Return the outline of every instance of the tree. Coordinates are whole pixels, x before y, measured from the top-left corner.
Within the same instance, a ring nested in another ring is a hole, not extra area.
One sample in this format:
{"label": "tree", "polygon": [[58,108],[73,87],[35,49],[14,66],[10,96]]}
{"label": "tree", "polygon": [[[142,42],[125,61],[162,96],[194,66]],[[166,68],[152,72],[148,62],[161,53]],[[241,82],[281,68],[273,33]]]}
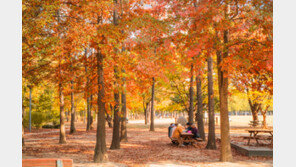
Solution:
{"label": "tree", "polygon": [[[123,84],[122,85],[122,89],[123,89],[121,94],[121,98],[122,102],[121,100],[122,107],[121,112],[122,110],[121,125],[121,130],[120,141],[128,142],[126,141],[128,141],[127,136],[127,117],[126,100],[126,81],[125,77],[123,77],[122,80]],[[124,76],[124,73],[125,75],[125,70],[122,70]]]}
{"label": "tree", "polygon": [[149,117],[150,107],[151,101],[150,100],[147,102],[145,102],[145,95],[143,95],[143,107],[145,119],[145,124],[146,126],[148,122],[149,124]]}
{"label": "tree", "polygon": [[91,104],[91,99],[89,93],[90,95],[89,87],[90,89],[90,82],[88,68],[88,64],[87,49],[85,49],[85,63],[84,61],[85,68],[86,84],[86,88],[85,92],[87,105],[87,125],[86,129],[88,132],[91,128],[92,130],[92,121],[93,123],[92,119],[91,106],[90,102]]}
{"label": "tree", "polygon": [[151,114],[150,127],[150,131],[155,131],[154,126],[154,114],[155,116],[154,107],[154,102],[155,96],[154,98],[155,94],[155,79],[153,76],[152,81],[152,88],[151,92],[152,90],[151,97]]}
{"label": "tree", "polygon": [[71,82],[71,121],[70,130],[70,134],[74,133],[76,132],[75,123],[75,111],[74,96],[74,84],[72,79]]}
{"label": "tree", "polygon": [[[114,85],[114,102],[115,100],[114,110],[113,115],[114,113],[113,120],[113,129],[112,142],[110,148],[111,149],[120,149],[120,123],[119,110],[120,100],[119,83],[119,74],[118,67],[116,64],[114,67],[114,74],[115,78]],[[117,26],[118,24],[118,13],[117,8],[116,8],[118,4],[117,0],[114,0],[114,8],[115,6],[113,13],[113,22],[114,26]],[[116,60],[118,52],[118,48],[114,48],[115,55],[114,58]]]}
{"label": "tree", "polygon": [[[58,78],[59,95],[60,101],[60,134],[59,143],[62,144],[66,143],[66,134],[65,125],[64,118],[65,120],[64,103],[64,95],[63,91],[64,91],[63,85],[63,81],[64,79],[62,73],[62,59],[60,53],[58,56],[57,54],[58,64],[58,74],[57,72]],[[58,9],[56,14],[57,16],[57,22],[60,23],[60,9]],[[57,35],[59,39],[61,39],[61,35],[60,31],[61,27],[59,26],[58,28]]]}
{"label": "tree", "polygon": [[194,98],[193,100],[194,95],[193,82],[193,64],[191,64],[190,73],[190,80],[189,95],[189,118],[188,122],[192,124],[193,122],[193,114],[194,112],[193,109],[194,111],[193,104],[194,106],[193,102]]}
{"label": "tree", "polygon": [[[228,76],[228,71],[224,69],[222,69],[222,63],[224,59],[227,59],[229,53],[228,49],[229,35],[229,31],[228,29],[224,29],[223,34],[223,40],[224,46],[222,55],[218,52],[217,56],[218,72],[219,97],[220,99],[220,113],[221,141],[221,155],[220,160],[223,161],[232,161],[232,156],[230,142],[229,122],[228,105]],[[225,0],[224,5],[225,3],[225,8],[224,19],[228,21],[229,20],[230,10],[230,2]]]}
{"label": "tree", "polygon": [[208,109],[209,127],[208,140],[206,148],[209,149],[216,149],[215,129],[215,121],[214,104],[214,100],[213,83],[213,61],[211,56],[209,56],[207,61],[208,63]]}
{"label": "tree", "polygon": [[201,84],[202,82],[201,83],[201,78],[199,74],[196,77],[196,82],[197,98],[197,111],[196,115],[197,121],[197,125],[199,133],[202,139],[205,140],[204,124],[203,119],[204,119],[203,114],[204,116],[203,111],[203,104]]}
{"label": "tree", "polygon": [[[99,47],[97,50],[97,65],[98,85],[98,99],[97,104],[98,102],[97,124],[96,143],[94,154],[94,162],[102,162],[106,160],[107,158],[106,140],[105,123],[105,109],[104,94],[105,96],[104,87],[104,81],[103,56],[101,53]],[[100,21],[99,19],[98,22]]]}
{"label": "tree", "polygon": [[120,100],[119,93],[119,89],[118,78],[119,80],[117,68],[116,66],[114,70],[115,79],[114,86],[115,86],[114,93],[115,106],[114,104],[113,127],[112,143],[111,144],[110,149],[120,149],[120,130],[119,111]]}

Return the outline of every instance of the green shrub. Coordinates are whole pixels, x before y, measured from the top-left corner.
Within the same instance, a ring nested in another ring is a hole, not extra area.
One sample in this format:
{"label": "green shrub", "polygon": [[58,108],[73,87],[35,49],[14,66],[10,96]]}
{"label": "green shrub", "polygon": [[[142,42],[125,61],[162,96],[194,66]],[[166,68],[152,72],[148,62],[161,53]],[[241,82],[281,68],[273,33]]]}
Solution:
{"label": "green shrub", "polygon": [[[31,126],[37,128],[41,128],[44,123],[46,123],[46,115],[45,113],[37,112],[32,112],[31,115]],[[29,126],[29,111],[24,118],[24,127],[28,128]]]}
{"label": "green shrub", "polygon": [[[47,113],[49,112],[40,112],[32,111],[31,116],[31,121],[32,125],[31,126],[35,128],[41,128],[43,125],[48,124],[52,124],[54,128],[59,127],[60,122],[59,119],[59,115],[53,112]],[[28,111],[24,117],[23,122],[25,128],[29,128],[29,113]]]}

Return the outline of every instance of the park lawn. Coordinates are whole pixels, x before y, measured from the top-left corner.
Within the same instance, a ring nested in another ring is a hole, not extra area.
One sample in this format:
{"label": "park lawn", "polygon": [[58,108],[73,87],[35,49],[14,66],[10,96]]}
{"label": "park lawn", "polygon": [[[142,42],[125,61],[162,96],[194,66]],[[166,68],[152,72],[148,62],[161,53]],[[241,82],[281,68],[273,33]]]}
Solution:
{"label": "park lawn", "polygon": [[[252,166],[272,166],[272,162],[273,158],[253,157],[249,157],[238,154],[235,150],[232,150],[234,158],[234,162],[219,162],[220,153],[219,148],[220,144],[217,142],[218,150],[206,150],[205,147],[206,143],[201,143],[202,149],[200,150],[192,146],[178,147],[171,145],[170,140],[167,136],[167,127],[163,125],[156,125],[156,131],[151,133],[145,125],[135,124],[130,123],[128,127],[128,142],[124,143],[121,143],[121,149],[117,150],[111,150],[109,149],[112,137],[112,129],[106,127],[106,137],[109,162],[100,165],[103,166],[182,166]],[[74,166],[97,166],[97,164],[93,163],[93,156],[95,144],[95,139],[96,131],[94,130],[87,132],[85,130],[86,125],[81,123],[77,123],[77,133],[69,136],[69,125],[67,122],[67,144],[62,145],[58,143],[59,133],[59,129],[50,130],[46,129],[34,130],[30,133],[26,133],[25,137],[26,143],[22,150],[23,155],[23,159],[32,158],[68,158],[73,159]],[[234,129],[236,132],[243,132],[243,128],[241,131]]]}

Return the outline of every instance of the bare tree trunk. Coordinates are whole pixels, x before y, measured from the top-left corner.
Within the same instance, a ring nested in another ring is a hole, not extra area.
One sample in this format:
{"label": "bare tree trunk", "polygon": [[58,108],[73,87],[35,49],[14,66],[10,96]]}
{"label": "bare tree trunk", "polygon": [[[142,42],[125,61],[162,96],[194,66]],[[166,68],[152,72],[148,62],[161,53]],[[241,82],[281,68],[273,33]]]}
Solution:
{"label": "bare tree trunk", "polygon": [[98,48],[97,59],[97,65],[98,85],[98,97],[97,101],[98,105],[97,122],[97,123],[96,144],[94,152],[94,162],[102,162],[107,160],[106,138],[105,127],[105,112],[106,112],[104,99],[105,95],[104,84],[104,80],[103,61],[103,56]]}
{"label": "bare tree trunk", "polygon": [[[224,30],[224,41],[223,39],[224,44],[223,57],[221,57],[221,54],[217,55],[218,57],[218,62],[217,60],[218,66],[218,82],[219,86],[220,106],[220,113],[221,141],[221,155],[220,159],[222,162],[231,161],[233,160],[232,155],[230,143],[230,135],[228,105],[228,81],[227,70],[222,70],[222,66],[221,62],[226,58],[228,57],[228,46],[227,46],[229,39],[229,30],[225,29],[227,30]],[[229,20],[230,7],[229,0],[225,1],[225,20]]]}
{"label": "bare tree trunk", "polygon": [[60,105],[60,134],[59,143],[61,144],[66,143],[66,133],[64,119],[65,115],[64,114],[64,101],[63,90],[62,83],[59,83],[59,89]]}
{"label": "bare tree trunk", "polygon": [[203,110],[202,97],[201,80],[200,75],[197,75],[196,80],[197,84],[196,82],[197,94],[197,103],[198,101],[197,107],[197,111],[196,115],[197,119],[197,125],[200,136],[203,140],[205,140],[204,123],[203,121],[204,117]]}
{"label": "bare tree trunk", "polygon": [[150,127],[150,131],[155,131],[154,126],[154,113],[155,115],[154,110],[154,100],[155,96],[154,98],[155,94],[154,90],[155,91],[154,89],[156,88],[154,88],[155,86],[155,79],[153,76],[152,80],[153,78],[152,91],[151,106],[151,118]]}
{"label": "bare tree trunk", "polygon": [[112,141],[110,148],[111,149],[120,149],[120,141],[119,130],[120,126],[119,115],[119,91],[118,78],[119,80],[118,74],[117,67],[115,67],[114,72],[114,73],[116,80],[114,84],[115,85],[114,92],[115,105],[114,108],[113,126],[113,130]]}
{"label": "bare tree trunk", "polygon": [[193,64],[191,64],[190,75],[190,81],[189,96],[189,105],[188,122],[192,124],[194,122],[193,119],[194,115],[193,117],[194,114],[192,113],[194,113],[193,108],[193,98],[194,94],[193,83]]}
{"label": "bare tree trunk", "polygon": [[214,99],[213,82],[213,63],[212,58],[210,55],[208,58],[208,94],[208,109],[209,127],[208,140],[206,148],[209,149],[216,149],[215,132],[215,122],[214,117],[215,119],[214,106]]}
{"label": "bare tree trunk", "polygon": [[75,123],[75,110],[74,95],[74,84],[72,79],[71,82],[71,123],[70,130],[70,134],[72,134],[76,132]]}

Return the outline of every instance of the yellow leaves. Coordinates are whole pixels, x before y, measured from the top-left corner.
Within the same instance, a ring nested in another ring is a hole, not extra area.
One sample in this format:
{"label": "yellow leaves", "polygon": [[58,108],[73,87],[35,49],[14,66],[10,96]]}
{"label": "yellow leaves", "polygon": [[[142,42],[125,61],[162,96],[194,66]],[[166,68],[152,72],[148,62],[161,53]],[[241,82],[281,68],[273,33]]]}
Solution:
{"label": "yellow leaves", "polygon": [[215,29],[211,26],[208,28],[208,32],[212,35],[216,34],[215,33]]}

